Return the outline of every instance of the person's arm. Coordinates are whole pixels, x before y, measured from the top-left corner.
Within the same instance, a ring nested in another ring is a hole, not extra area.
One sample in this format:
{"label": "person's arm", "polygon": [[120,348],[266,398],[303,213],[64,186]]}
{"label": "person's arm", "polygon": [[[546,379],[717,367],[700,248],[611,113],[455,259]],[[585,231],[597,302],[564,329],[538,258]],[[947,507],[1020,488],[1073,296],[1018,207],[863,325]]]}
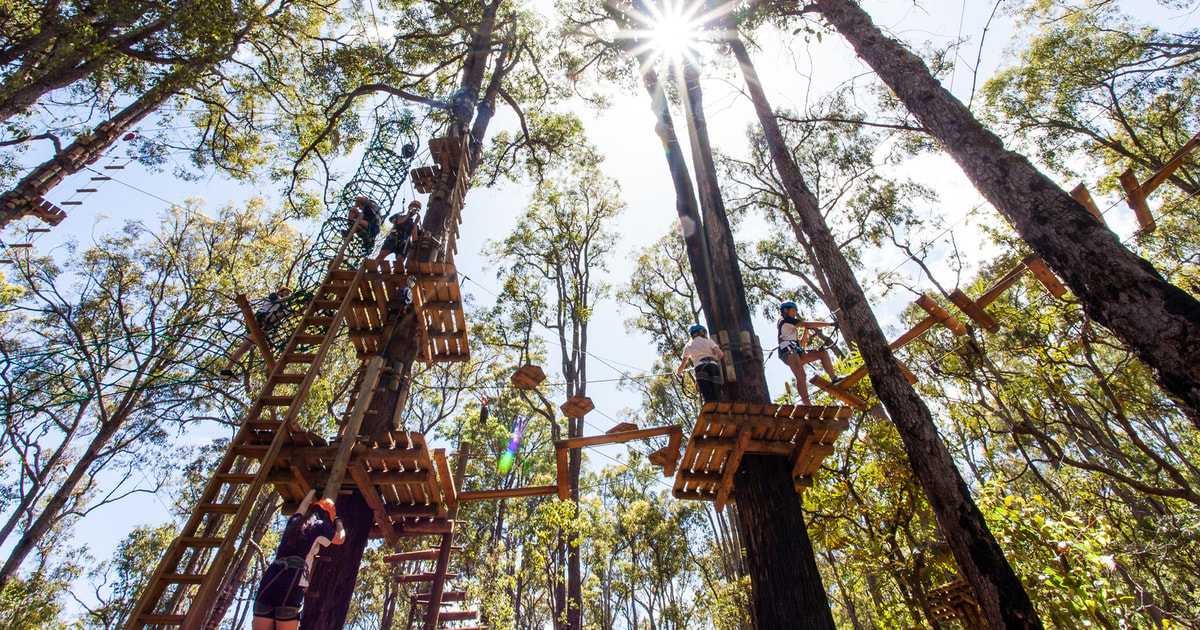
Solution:
{"label": "person's arm", "polygon": [[346,536],[344,526],[342,521],[339,517],[334,519],[335,534],[331,541],[332,545],[340,545],[344,543]]}
{"label": "person's arm", "polygon": [[798,321],[796,325],[798,325],[808,328],[831,327],[835,325],[831,322],[807,321]]}
{"label": "person's arm", "polygon": [[314,499],[315,499],[316,491],[315,489],[311,489],[306,495],[297,509],[297,513],[302,514],[306,514]]}
{"label": "person's arm", "polygon": [[725,355],[722,349],[714,342],[712,346],[712,351],[716,359],[719,361],[723,360]]}
{"label": "person's arm", "polygon": [[681,361],[679,365],[676,370],[676,376],[682,377],[685,367],[687,366],[688,358],[685,356]]}

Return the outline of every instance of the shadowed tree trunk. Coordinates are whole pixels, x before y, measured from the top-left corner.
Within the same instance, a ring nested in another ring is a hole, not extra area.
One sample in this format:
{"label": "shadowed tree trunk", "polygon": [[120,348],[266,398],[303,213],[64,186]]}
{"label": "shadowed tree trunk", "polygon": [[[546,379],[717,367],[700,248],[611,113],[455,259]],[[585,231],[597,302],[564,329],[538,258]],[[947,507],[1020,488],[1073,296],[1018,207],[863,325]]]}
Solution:
{"label": "shadowed tree trunk", "polygon": [[732,48],[741,68],[774,163],[827,280],[848,337],[857,344],[870,374],[871,382],[901,436],[911,464],[960,567],[975,592],[985,617],[992,628],[1042,628],[1041,623],[1018,578],[1007,562],[936,429],[930,411],[903,375],[863,292],[821,213],[816,199],[807,186],[788,149],[747,52],[736,32],[729,32],[726,43]]}
{"label": "shadowed tree trunk", "polygon": [[884,36],[862,9],[853,0],[816,0],[804,10],[820,12],[840,33],[961,167],[973,184],[1076,295],[1087,315],[1107,328],[1151,368],[1159,385],[1175,400],[1194,425],[1200,429],[1200,302],[1165,280],[1149,262],[1125,248],[1116,235],[1021,155],[1005,149],[1001,139],[981,125],[966,107],[938,83],[921,60],[896,41]]}

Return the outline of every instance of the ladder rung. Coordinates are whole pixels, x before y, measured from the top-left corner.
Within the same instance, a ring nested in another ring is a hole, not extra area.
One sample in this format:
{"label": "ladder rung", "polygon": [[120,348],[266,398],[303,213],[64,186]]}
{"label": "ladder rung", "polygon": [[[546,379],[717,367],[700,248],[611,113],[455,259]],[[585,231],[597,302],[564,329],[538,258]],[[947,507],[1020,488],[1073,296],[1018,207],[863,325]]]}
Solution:
{"label": "ladder rung", "polygon": [[283,421],[273,420],[266,418],[259,418],[261,419],[250,420],[246,421],[245,425],[248,429],[256,431],[273,431],[281,427]]}
{"label": "ladder rung", "polygon": [[288,395],[266,395],[258,397],[263,406],[287,407],[291,405],[294,399],[294,396]]}
{"label": "ladder rung", "polygon": [[474,620],[478,618],[478,611],[471,610],[469,611],[445,611],[438,614],[439,621],[455,621]]}
{"label": "ladder rung", "polygon": [[303,321],[305,326],[318,326],[327,327],[332,325],[334,317],[312,316],[304,319]]}
{"label": "ladder rung", "polygon": [[98,189],[94,188],[81,188],[76,190],[77,193],[93,193],[98,191]]}
{"label": "ladder rung", "polygon": [[105,176],[94,176],[90,178],[93,181],[111,181],[112,179],[111,177]]}
{"label": "ladder rung", "polygon": [[143,614],[138,616],[138,621],[147,625],[182,625],[185,615],[155,614]]}
{"label": "ladder rung", "polygon": [[240,444],[232,447],[234,454],[251,457],[260,458],[266,455],[269,449],[269,445],[260,445]]}
{"label": "ladder rung", "polygon": [[282,374],[274,375],[271,380],[278,384],[298,384],[302,382],[306,375],[304,374],[293,374],[290,373],[286,374]]}
{"label": "ladder rung", "polygon": [[291,353],[284,355],[281,361],[285,363],[312,363],[316,358],[316,354],[310,354]]}
{"label": "ladder rung", "polygon": [[[435,573],[423,573],[400,576],[397,580],[400,583],[408,583],[429,582],[434,581],[437,576]],[[446,580],[457,578],[459,574],[448,573],[444,575]]]}
{"label": "ladder rung", "polygon": [[68,206],[76,206],[83,205],[83,201],[64,201],[59,203],[61,204],[59,205]]}
{"label": "ladder rung", "polygon": [[31,233],[45,233],[50,231],[50,229],[48,228],[28,228],[27,231]]}
{"label": "ladder rung", "polygon": [[192,584],[200,584],[207,577],[203,574],[164,574],[161,579],[169,583]]}
{"label": "ladder rung", "polygon": [[202,512],[233,514],[237,512],[241,508],[241,504],[206,503],[199,504],[198,510]]}
{"label": "ladder rung", "polygon": [[230,484],[244,484],[251,483],[256,478],[256,474],[233,473],[218,473],[213,476],[219,481]]}
{"label": "ladder rung", "polygon": [[187,547],[201,548],[214,547],[218,547],[224,542],[224,538],[208,537],[179,537],[180,544]]}
{"label": "ladder rung", "polygon": [[325,336],[323,335],[318,335],[297,333],[294,337],[296,344],[319,344],[324,340]]}
{"label": "ladder rung", "polygon": [[[445,591],[442,595],[442,600],[443,604],[462,601],[465,601],[465,591]],[[420,603],[428,604],[430,601],[430,593],[420,593],[410,596]]]}
{"label": "ladder rung", "polygon": [[319,299],[312,301],[313,308],[317,310],[335,310],[341,306],[341,300],[323,300]]}
{"label": "ladder rung", "polygon": [[123,170],[125,167],[122,165],[109,165],[104,167],[104,169],[109,170]]}

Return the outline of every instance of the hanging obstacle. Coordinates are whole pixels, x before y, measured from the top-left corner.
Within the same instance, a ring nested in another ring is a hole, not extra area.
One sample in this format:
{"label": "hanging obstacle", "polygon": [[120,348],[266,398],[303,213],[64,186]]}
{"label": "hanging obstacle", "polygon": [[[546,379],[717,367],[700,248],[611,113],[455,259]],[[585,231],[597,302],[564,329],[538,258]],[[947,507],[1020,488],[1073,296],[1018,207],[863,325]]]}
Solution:
{"label": "hanging obstacle", "polygon": [[675,477],[673,495],[680,499],[715,501],[718,511],[728,502],[737,501],[732,489],[733,477],[743,455],[747,453],[788,456],[795,490],[799,493],[809,487],[824,458],[833,453],[836,438],[848,428],[852,408],[835,406],[804,406],[711,402],[702,408]]}
{"label": "hanging obstacle", "polygon": [[986,628],[978,608],[978,604],[968,583],[961,579],[951,583],[932,589],[925,594],[926,599],[930,606],[932,616],[939,621],[957,621],[966,630],[981,630]]}
{"label": "hanging obstacle", "polygon": [[510,377],[510,381],[517,390],[528,391],[535,389],[542,382],[546,379],[546,375],[540,366],[530,364],[526,364],[521,367]]}

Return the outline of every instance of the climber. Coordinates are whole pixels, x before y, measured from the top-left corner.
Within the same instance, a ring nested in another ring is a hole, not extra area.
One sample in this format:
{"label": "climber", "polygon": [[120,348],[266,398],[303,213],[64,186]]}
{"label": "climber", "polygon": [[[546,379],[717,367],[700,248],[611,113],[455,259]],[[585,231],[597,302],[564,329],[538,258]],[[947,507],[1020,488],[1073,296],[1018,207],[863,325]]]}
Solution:
{"label": "climber", "polygon": [[364,249],[368,253],[373,249],[375,240],[381,229],[382,217],[378,204],[364,196],[357,196],[348,216],[352,226],[346,235],[361,235],[363,239]]}
{"label": "climber", "polygon": [[[291,296],[291,289],[287,287],[280,287],[277,291],[269,294],[265,304],[256,311],[255,318],[260,328],[267,333],[283,319],[287,313],[286,303]],[[225,379],[234,378],[234,370],[238,362],[254,345],[254,340],[248,331],[241,344],[230,356],[230,363],[218,373]]]}
{"label": "climber", "polygon": [[422,207],[420,201],[414,200],[408,205],[408,213],[405,217],[398,213],[390,216],[392,227],[382,246],[380,254],[377,260],[382,261],[394,253],[398,262],[403,261],[407,258],[410,247],[419,235],[419,213]]}
{"label": "climber", "polygon": [[724,353],[719,346],[708,338],[707,329],[701,325],[693,325],[689,330],[691,338],[684,348],[681,361],[676,371],[676,375],[681,377],[689,359],[695,364],[694,375],[697,388],[700,392],[704,402],[718,402],[720,395],[720,389],[723,379],[719,362],[724,357]]}
{"label": "climber", "polygon": [[835,325],[828,322],[811,322],[798,319],[798,308],[796,302],[786,301],[780,305],[781,318],[777,322],[779,358],[790,368],[796,378],[797,388],[803,405],[810,405],[804,365],[819,360],[832,382],[837,382],[833,364],[827,351],[823,349],[812,350],[807,348],[811,329]]}
{"label": "climber", "polygon": [[336,518],[336,510],[332,499],[322,499],[314,503],[316,489],[309,491],[294,514],[290,517],[280,539],[274,560],[264,572],[254,603],[252,630],[293,630],[297,628],[314,558],[322,548],[331,544],[340,545],[345,541],[345,531],[341,520]]}

